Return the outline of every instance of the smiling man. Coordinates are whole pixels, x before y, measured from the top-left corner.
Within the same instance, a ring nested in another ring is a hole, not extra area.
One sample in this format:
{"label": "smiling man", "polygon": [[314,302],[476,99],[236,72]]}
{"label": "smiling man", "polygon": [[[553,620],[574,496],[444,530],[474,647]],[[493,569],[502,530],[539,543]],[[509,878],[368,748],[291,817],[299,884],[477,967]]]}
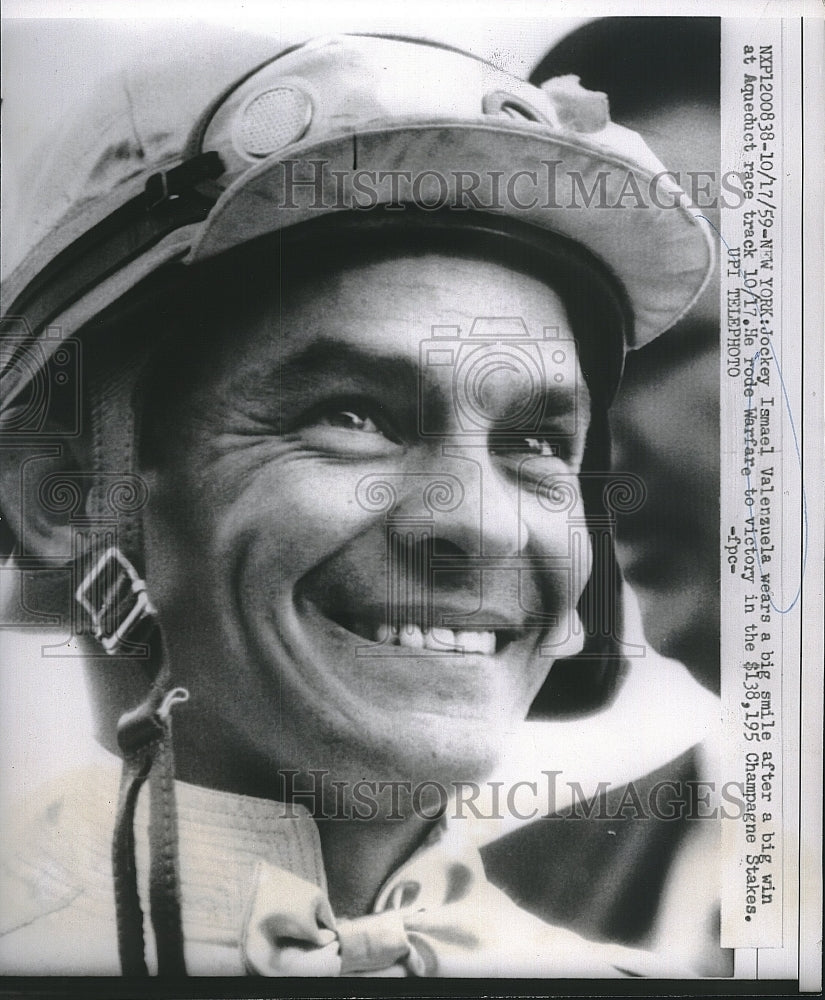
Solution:
{"label": "smiling man", "polygon": [[[43,211],[47,232],[8,281],[5,426],[19,462],[4,478],[3,502],[29,608],[62,609],[72,593],[83,615],[71,640],[88,654],[90,687],[108,764],[62,783],[36,807],[8,864],[11,905],[1,961],[7,971],[98,974],[358,974],[596,976],[666,972],[650,955],[583,939],[529,915],[489,883],[460,822],[445,823],[450,789],[488,780],[538,702],[566,713],[608,706],[624,671],[615,617],[616,578],[603,485],[609,450],[606,420],[626,349],[648,342],[690,307],[706,279],[712,252],[681,191],[639,206],[634,193],[653,190],[663,169],[636,135],[610,123],[605,100],[564,77],[538,89],[454,49],[389,38],[347,36],[313,42],[266,61],[235,48],[225,67],[191,75],[179,115],[155,101],[158,79],[131,83],[116,97],[105,133],[75,133],[54,159],[55,176],[77,163],[69,212]],[[82,347],[82,384],[41,404],[40,381],[68,385],[63,369]],[[112,873],[102,862],[111,839]]]}
{"label": "smiling man", "polygon": [[[162,608],[177,682],[193,694],[175,729],[178,772],[184,779],[264,796],[277,790],[273,761],[283,770],[325,770],[344,785],[337,808],[350,811],[349,791],[363,778],[409,783],[481,781],[492,771],[506,736],[524,719],[549,667],[541,645],[578,652],[576,605],[588,576],[586,564],[570,579],[571,519],[587,552],[582,503],[553,516],[541,502],[557,478],[569,484],[580,469],[588,421],[588,400],[562,299],[547,283],[511,264],[471,255],[475,234],[457,222],[458,233],[430,229],[422,218],[417,254],[403,249],[391,232],[376,234],[365,248],[354,233],[329,257],[296,274],[296,259],[306,247],[283,248],[265,271],[266,248],[256,249],[263,288],[269,275],[290,276],[282,292],[239,302],[232,294],[207,322],[215,341],[201,348],[194,382],[173,362],[164,379],[183,389],[171,404],[152,406],[151,428],[158,455],[147,470],[151,499],[146,554],[154,598]],[[518,316],[529,330],[551,325],[564,338],[518,344],[544,377],[534,385],[490,354],[474,434],[461,433],[452,365],[420,367],[420,347],[438,321],[469,329],[478,316]],[[424,819],[407,823],[321,824],[323,844],[344,863],[328,869],[331,901],[346,912],[369,905],[397,859],[421,839]],[[428,533],[400,533],[394,568],[410,591],[388,600],[388,526],[428,522],[427,489],[445,483],[454,501],[431,514]],[[368,479],[395,486],[397,500],[388,514],[358,501]],[[533,394],[541,419],[519,435],[516,417]],[[421,434],[420,400],[428,411],[429,434]],[[203,657],[213,665],[205,693]],[[190,622],[200,623],[197,643],[190,637]],[[223,691],[233,691],[237,702],[228,708]]]}

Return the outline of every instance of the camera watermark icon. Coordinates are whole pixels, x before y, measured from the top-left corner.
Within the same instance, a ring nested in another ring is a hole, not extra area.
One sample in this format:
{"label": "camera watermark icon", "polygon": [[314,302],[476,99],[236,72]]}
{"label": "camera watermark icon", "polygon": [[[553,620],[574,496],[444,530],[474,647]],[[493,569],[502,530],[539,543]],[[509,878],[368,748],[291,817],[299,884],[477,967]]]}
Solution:
{"label": "camera watermark icon", "polygon": [[[526,458],[519,472],[519,488],[513,500],[514,545],[511,552],[487,551],[484,544],[483,507],[469,501],[470,496],[477,501],[484,496],[484,471],[471,457],[464,456],[472,481],[446,471],[373,473],[359,480],[355,500],[368,513],[383,515],[385,538],[385,633],[374,642],[357,648],[358,656],[381,656],[392,646],[394,655],[420,657],[455,649],[463,640],[459,633],[499,633],[502,621],[489,615],[485,604],[489,586],[507,592],[515,630],[542,636],[538,654],[555,659],[579,651],[584,638],[613,639],[623,656],[644,656],[644,647],[624,641],[621,635],[621,588],[619,578],[610,569],[616,515],[640,509],[646,498],[645,483],[630,474],[558,472],[539,478]],[[539,516],[552,533],[548,550],[530,544],[526,524]],[[540,608],[532,600],[522,600],[524,589],[535,590],[535,580],[555,594],[550,605]],[[476,607],[457,611],[448,599],[458,580],[465,595],[473,593]],[[449,518],[460,519],[465,546],[456,546]],[[599,500],[593,509],[586,509],[582,486]],[[467,520],[478,520],[477,532],[467,531]],[[493,642],[473,635],[472,643]],[[586,605],[579,605],[587,583]]]}
{"label": "camera watermark icon", "polygon": [[4,317],[0,323],[0,378],[2,385],[0,396],[0,432],[4,439],[15,439],[37,435],[73,437],[81,432],[81,397],[82,365],[81,344],[77,339],[63,336],[61,327],[49,327],[37,341],[33,338],[27,323],[22,317]]}
{"label": "camera watermark icon", "polygon": [[[538,433],[547,415],[549,398],[554,389],[564,389],[570,398],[564,426],[555,431],[562,436],[574,436],[578,425],[578,390],[575,340],[562,336],[558,327],[546,326],[539,337],[533,336],[521,317],[477,317],[465,335],[459,326],[433,325],[431,339],[421,341],[419,362],[419,432],[424,438],[444,436],[444,419],[439,409],[431,406],[428,400],[428,384],[433,375],[447,373],[451,381],[450,396],[459,433],[470,445],[481,436]],[[507,383],[508,398],[514,402],[503,411],[500,404],[501,385]]]}
{"label": "camera watermark icon", "polygon": [[[355,499],[366,512],[383,515],[385,535],[385,634],[375,642],[358,648],[358,656],[382,656],[389,647],[400,647],[393,655],[417,657],[457,651],[468,642],[474,651],[528,632],[547,636],[541,654],[555,656],[576,642],[579,634],[575,605],[590,568],[588,527],[582,511],[575,475],[569,481],[577,502],[557,511],[552,551],[529,550],[515,521],[521,517],[520,503],[513,499],[512,552],[486,550],[484,522],[484,471],[473,458],[462,457],[468,468],[466,480],[448,471],[371,473],[358,482]],[[504,593],[512,622],[508,626],[488,604],[490,593]],[[553,606],[538,607],[534,595],[542,586],[537,581],[553,578]],[[456,605],[449,599],[459,582],[464,598]],[[473,608],[465,604],[471,593]],[[463,546],[454,540],[463,535]]]}

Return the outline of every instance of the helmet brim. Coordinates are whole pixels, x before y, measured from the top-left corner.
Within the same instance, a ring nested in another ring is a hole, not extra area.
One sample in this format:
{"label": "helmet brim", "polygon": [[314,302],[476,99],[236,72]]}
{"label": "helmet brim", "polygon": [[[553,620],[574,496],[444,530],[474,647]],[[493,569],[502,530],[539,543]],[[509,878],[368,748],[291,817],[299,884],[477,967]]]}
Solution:
{"label": "helmet brim", "polygon": [[[608,155],[596,145],[546,134],[528,126],[493,124],[488,119],[480,122],[378,123],[368,131],[290,148],[289,160],[272,158],[245,172],[223,193],[201,228],[185,261],[191,263],[211,258],[248,241],[335,212],[391,205],[398,199],[398,212],[404,212],[404,189],[420,196],[405,203],[472,212],[474,208],[518,218],[521,222],[580,243],[607,267],[625,291],[635,320],[626,347],[640,347],[676,323],[702,293],[713,262],[713,247],[707,225],[682,194],[663,193],[661,176]],[[521,187],[504,190],[517,171]],[[472,198],[468,197],[469,179],[479,178]]]}

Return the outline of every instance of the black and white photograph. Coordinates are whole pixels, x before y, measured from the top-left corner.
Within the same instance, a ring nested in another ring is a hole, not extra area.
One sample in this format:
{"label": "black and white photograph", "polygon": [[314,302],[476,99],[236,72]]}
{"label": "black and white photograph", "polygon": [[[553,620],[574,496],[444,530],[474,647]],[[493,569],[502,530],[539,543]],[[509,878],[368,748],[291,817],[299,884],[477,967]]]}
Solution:
{"label": "black and white photograph", "polygon": [[108,996],[125,977],[136,996],[237,996],[341,995],[418,995],[412,980],[443,979],[443,995],[572,995],[630,978],[679,996],[716,979],[720,994],[821,991],[822,671],[823,11],[814,5],[607,4],[581,8],[549,2],[482,4],[7,2],[2,18],[2,293],[0,311],[0,986],[3,995]]}

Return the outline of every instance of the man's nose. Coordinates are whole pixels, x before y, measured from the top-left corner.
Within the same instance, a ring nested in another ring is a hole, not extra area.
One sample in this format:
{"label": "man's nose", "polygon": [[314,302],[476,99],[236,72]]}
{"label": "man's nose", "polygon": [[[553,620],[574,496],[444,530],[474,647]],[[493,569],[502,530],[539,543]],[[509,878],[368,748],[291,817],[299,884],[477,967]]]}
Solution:
{"label": "man's nose", "polygon": [[508,476],[495,462],[487,447],[441,444],[439,468],[450,475],[460,486],[460,498],[456,498],[441,511],[434,511],[434,551],[453,547],[465,555],[490,559],[518,556],[526,550],[529,541],[527,526],[522,517],[519,486],[515,476]]}

